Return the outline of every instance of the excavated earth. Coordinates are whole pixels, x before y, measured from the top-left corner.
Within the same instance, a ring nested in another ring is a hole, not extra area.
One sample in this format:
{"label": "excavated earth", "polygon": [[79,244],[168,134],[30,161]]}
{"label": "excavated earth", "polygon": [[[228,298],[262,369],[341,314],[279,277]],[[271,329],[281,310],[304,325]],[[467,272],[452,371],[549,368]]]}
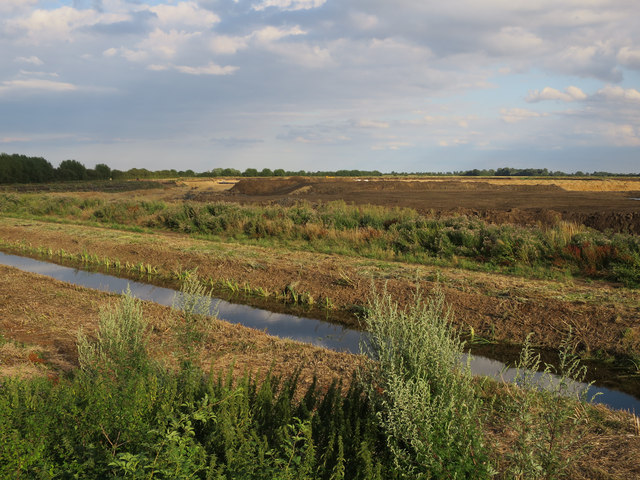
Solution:
{"label": "excavated earth", "polygon": [[348,203],[381,205],[389,207],[409,207],[425,214],[440,216],[462,214],[481,218],[494,223],[512,223],[526,225],[541,223],[545,225],[554,224],[559,219],[570,221],[603,231],[640,234],[640,181],[635,179],[615,180],[520,180],[514,179],[478,180],[438,180],[342,179],[304,177],[291,177],[282,179],[242,179],[226,190],[207,188],[195,181],[186,183],[193,189],[185,197],[197,201],[230,201],[242,203],[271,203],[290,204],[302,200],[314,203],[342,200]]}

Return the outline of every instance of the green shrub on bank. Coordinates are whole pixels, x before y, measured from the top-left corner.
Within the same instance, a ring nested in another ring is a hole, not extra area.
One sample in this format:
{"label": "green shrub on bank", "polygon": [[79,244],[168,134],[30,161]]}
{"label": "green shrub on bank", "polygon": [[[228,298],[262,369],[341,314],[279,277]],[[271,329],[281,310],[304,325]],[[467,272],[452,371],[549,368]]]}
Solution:
{"label": "green shrub on bank", "polygon": [[481,403],[474,386],[469,366],[462,363],[463,343],[452,327],[441,295],[424,302],[416,293],[416,303],[402,311],[389,295],[374,296],[364,323],[369,335],[363,347],[372,359],[364,375],[371,388],[369,393],[374,402],[399,474],[406,479],[457,478],[489,478],[490,472],[486,450],[483,443]]}

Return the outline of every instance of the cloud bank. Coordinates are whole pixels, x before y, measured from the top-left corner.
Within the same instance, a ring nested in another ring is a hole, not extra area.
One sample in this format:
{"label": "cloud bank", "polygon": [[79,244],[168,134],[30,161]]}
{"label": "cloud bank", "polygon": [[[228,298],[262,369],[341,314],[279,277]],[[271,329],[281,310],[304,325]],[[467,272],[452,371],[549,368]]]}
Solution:
{"label": "cloud bank", "polygon": [[[107,0],[5,0],[0,3],[0,106],[5,113],[0,121],[4,149],[47,156],[55,162],[67,158],[122,167],[173,168],[177,161],[197,171],[221,166],[305,169],[366,168],[385,170],[445,170],[495,166],[505,158],[555,168],[588,170],[590,165],[574,165],[574,157],[596,165],[604,154],[612,170],[629,170],[640,142],[640,33],[635,24],[637,4],[625,0],[516,2],[461,0],[451,3],[367,0],[155,0],[151,1]],[[550,165],[559,159],[567,165]]]}

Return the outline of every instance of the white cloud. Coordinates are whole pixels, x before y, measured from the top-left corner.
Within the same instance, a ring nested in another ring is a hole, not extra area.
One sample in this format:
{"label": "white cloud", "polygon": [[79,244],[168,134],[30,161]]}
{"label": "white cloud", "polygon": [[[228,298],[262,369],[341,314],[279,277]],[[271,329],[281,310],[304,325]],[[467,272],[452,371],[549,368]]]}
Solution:
{"label": "white cloud", "polygon": [[275,42],[288,37],[305,35],[307,32],[303,30],[298,26],[286,28],[282,28],[271,26],[267,26],[262,28],[258,29],[247,35],[243,36],[216,35],[210,40],[209,45],[211,51],[217,54],[226,54],[224,55],[234,54],[241,50],[254,46],[263,48],[271,46]]}
{"label": "white cloud", "polygon": [[310,45],[302,43],[276,43],[266,45],[265,49],[293,64],[310,68],[315,68],[320,69],[332,64],[333,61],[329,50],[316,45]]}
{"label": "white cloud", "polygon": [[147,69],[151,71],[165,71],[169,69],[169,66],[167,65],[152,64],[147,66]]}
{"label": "white cloud", "polygon": [[505,54],[520,54],[529,53],[542,46],[544,42],[541,38],[519,26],[509,26],[501,28],[499,32],[489,35],[486,42],[488,46],[494,53]]}
{"label": "white cloud", "polygon": [[31,56],[27,57],[18,57],[14,60],[17,62],[30,64],[35,65],[43,65],[44,63],[43,61],[36,56]]}
{"label": "white cloud", "polygon": [[237,66],[220,66],[212,62],[207,65],[198,67],[182,66],[175,66],[174,68],[179,71],[186,74],[193,75],[229,75],[234,73],[238,68]]}
{"label": "white cloud", "polygon": [[27,76],[44,76],[55,77],[59,77],[59,74],[54,72],[33,71],[21,70],[19,71],[20,75]]}
{"label": "white cloud", "polygon": [[386,129],[390,128],[390,124],[387,122],[378,121],[374,120],[365,119],[358,121],[355,125],[360,128]]}
{"label": "white cloud", "polygon": [[388,142],[386,143],[382,143],[376,144],[371,147],[371,150],[377,151],[390,150],[394,151],[413,146],[413,144],[409,142]]}
{"label": "white cloud", "polygon": [[12,19],[6,22],[10,31],[17,32],[24,31],[24,35],[20,39],[26,43],[38,45],[45,43],[58,42],[69,42],[73,40],[71,33],[75,28],[82,26],[90,25],[96,22],[97,18],[96,12],[91,10],[79,10],[66,6],[53,10],[43,10],[39,9],[34,11],[27,17]]}
{"label": "white cloud", "polygon": [[201,28],[209,28],[220,21],[220,17],[208,10],[202,9],[195,2],[187,1],[173,5],[167,4],[159,4],[148,9],[156,14],[159,26],[166,28],[186,28],[190,27]]}
{"label": "white cloud", "polygon": [[250,37],[255,39],[259,43],[269,43],[280,40],[280,39],[291,36],[305,35],[307,33],[298,26],[296,26],[286,29],[271,26],[267,26],[252,33]]}
{"label": "white cloud", "polygon": [[529,92],[525,100],[531,103],[546,100],[556,100],[568,102],[584,100],[588,97],[580,88],[573,86],[569,86],[562,92],[551,87],[546,87],[541,90],[543,91],[534,90]]}
{"label": "white cloud", "polygon": [[380,24],[379,20],[377,16],[369,14],[362,12],[351,12],[351,18],[353,23],[358,29],[363,30],[369,30],[374,28]]}
{"label": "white cloud", "polygon": [[146,61],[152,57],[167,60],[173,59],[178,55],[179,51],[183,50],[190,41],[200,36],[199,32],[190,33],[181,31],[171,30],[167,32],[157,28],[144,39],[135,45],[135,49],[131,49],[123,46],[118,48],[111,47],[103,51],[103,56],[110,57],[118,55],[132,62],[141,62]]}
{"label": "white cloud", "polygon": [[635,69],[640,69],[640,48],[633,48],[626,46],[621,48],[617,56],[617,60],[623,65]]}
{"label": "white cloud", "polygon": [[632,147],[640,146],[640,129],[629,124],[610,124],[607,129],[605,134],[613,144],[617,146]]}
{"label": "white cloud", "polygon": [[452,139],[445,140],[445,139],[438,141],[438,145],[441,147],[453,147],[463,145],[467,145],[469,142],[469,140],[464,138],[450,138]]}
{"label": "white cloud", "polygon": [[1,137],[0,139],[0,143],[13,143],[26,142],[30,140],[30,138],[28,137]]}
{"label": "white cloud", "polygon": [[502,108],[500,112],[502,120],[507,123],[517,123],[529,119],[534,118],[538,118],[542,116],[546,116],[546,114],[542,114],[538,112],[520,108],[516,108],[506,109]]}
{"label": "white cloud", "polygon": [[195,36],[200,34],[196,32],[190,32],[178,31],[173,29],[167,32],[160,29],[155,29],[148,37],[137,45],[140,50],[147,51],[165,58],[173,58],[184,45]]}
{"label": "white cloud", "polygon": [[69,43],[76,40],[76,34],[83,31],[84,27],[92,27],[102,22],[107,24],[129,20],[129,15],[120,13],[102,13],[92,9],[80,9],[64,6],[53,10],[38,9],[31,11],[28,16],[11,18],[6,21],[7,29],[10,35],[19,38],[20,43],[39,45],[45,45],[59,43]]}
{"label": "white cloud", "polygon": [[210,47],[213,52],[219,54],[233,54],[248,47],[248,37],[235,37],[224,35],[217,35],[210,42]]}
{"label": "white cloud", "polygon": [[53,81],[44,79],[19,79],[15,80],[5,81],[0,84],[0,93],[4,93],[18,91],[26,92],[31,91],[35,92],[39,91],[46,92],[65,92],[77,90],[76,86],[70,83]]}
{"label": "white cloud", "polygon": [[640,93],[638,90],[630,88],[628,89],[618,86],[607,85],[601,89],[596,92],[595,97],[598,98],[603,98],[609,101],[636,102],[640,102]]}
{"label": "white cloud", "polygon": [[38,0],[2,0],[0,3],[0,13],[13,13],[17,11],[25,10],[36,4]]}
{"label": "white cloud", "polygon": [[307,10],[317,8],[325,4],[327,0],[264,0],[259,4],[253,6],[254,10],[261,11],[270,7],[274,7],[284,11]]}

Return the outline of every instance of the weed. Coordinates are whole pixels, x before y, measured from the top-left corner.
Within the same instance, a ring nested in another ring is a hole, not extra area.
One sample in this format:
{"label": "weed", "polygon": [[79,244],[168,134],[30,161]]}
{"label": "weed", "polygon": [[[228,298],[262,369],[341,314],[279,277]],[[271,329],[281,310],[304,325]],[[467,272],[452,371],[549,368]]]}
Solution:
{"label": "weed", "polygon": [[211,295],[200,282],[195,271],[190,271],[183,282],[180,292],[174,299],[172,307],[182,312],[183,319],[178,319],[178,338],[183,354],[183,364],[193,365],[204,341],[207,337],[212,325],[212,299]]}
{"label": "weed", "polygon": [[327,297],[324,297],[324,299],[322,303],[322,308],[328,311],[329,310],[333,310],[335,309],[335,305],[331,298]]}
{"label": "weed", "polygon": [[415,304],[402,311],[388,294],[372,296],[364,322],[370,337],[361,349],[372,358],[362,377],[379,409],[379,417],[401,477],[416,479],[439,478],[485,478],[489,476],[489,468],[483,442],[480,421],[480,400],[476,394],[469,367],[460,363],[463,343],[450,325],[450,313],[444,306],[442,293],[424,302],[417,291]]}
{"label": "weed", "polygon": [[223,288],[224,288],[228,290],[232,293],[236,293],[240,291],[240,285],[235,281],[231,279],[224,279],[221,281]]}
{"label": "weed", "polygon": [[339,274],[339,278],[333,282],[337,285],[344,286],[354,288],[357,286],[357,283],[348,276],[344,271],[340,271]]}
{"label": "weed", "polygon": [[563,341],[560,348],[557,376],[552,375],[557,369],[546,363],[541,373],[537,373],[541,366],[540,355],[533,352],[530,334],[525,340],[517,367],[515,382],[517,386],[510,389],[511,404],[507,407],[512,416],[512,425],[517,436],[512,451],[508,456],[512,462],[511,473],[515,478],[530,479],[554,479],[563,476],[570,466],[584,451],[578,447],[583,434],[580,426],[588,421],[587,412],[582,405],[588,398],[588,386],[580,388],[579,383],[583,381],[586,374],[586,368],[580,365],[578,357],[574,354],[575,346],[570,334]]}
{"label": "weed", "polygon": [[105,372],[116,377],[131,375],[144,371],[149,367],[149,358],[147,352],[147,340],[146,335],[147,325],[142,316],[142,309],[139,301],[132,297],[131,292],[127,289],[119,306],[114,311],[104,310],[100,313],[99,329],[96,340],[92,341],[81,331],[78,336],[78,359],[81,369],[88,374],[94,375]]}

